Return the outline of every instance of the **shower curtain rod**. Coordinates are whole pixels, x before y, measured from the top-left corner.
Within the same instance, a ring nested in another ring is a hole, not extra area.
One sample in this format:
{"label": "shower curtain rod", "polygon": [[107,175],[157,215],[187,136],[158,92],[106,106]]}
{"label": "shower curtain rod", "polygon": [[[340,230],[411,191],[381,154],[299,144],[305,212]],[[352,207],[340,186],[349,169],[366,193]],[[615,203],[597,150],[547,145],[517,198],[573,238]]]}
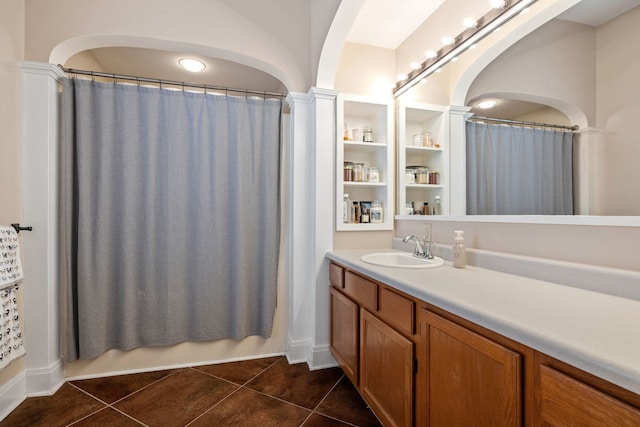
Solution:
{"label": "shower curtain rod", "polygon": [[160,85],[178,86],[184,88],[186,87],[204,89],[205,93],[208,90],[225,92],[226,95],[229,92],[243,93],[245,96],[252,95],[257,95],[265,97],[276,97],[285,98],[286,94],[276,92],[252,90],[204,84],[184,82],[126,75],[75,69],[62,67],[62,65],[57,65],[61,70],[67,74],[80,75],[109,78],[115,81],[120,80],[125,80],[140,83],[154,83]]}
{"label": "shower curtain rod", "polygon": [[576,125],[571,126],[551,124],[523,121],[506,119],[492,118],[477,116],[473,116],[467,119],[468,121],[472,121],[492,123],[500,123],[512,125],[517,126],[523,126],[541,127],[557,129],[563,129],[567,130],[576,131],[579,127]]}

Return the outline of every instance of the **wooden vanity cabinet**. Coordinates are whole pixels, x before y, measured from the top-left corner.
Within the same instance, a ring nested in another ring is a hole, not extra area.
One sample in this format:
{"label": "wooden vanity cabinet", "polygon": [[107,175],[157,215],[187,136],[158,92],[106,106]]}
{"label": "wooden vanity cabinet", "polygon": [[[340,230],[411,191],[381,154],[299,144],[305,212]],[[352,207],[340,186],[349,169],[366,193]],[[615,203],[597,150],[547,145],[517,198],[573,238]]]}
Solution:
{"label": "wooden vanity cabinet", "polygon": [[384,426],[410,427],[414,425],[415,341],[415,301],[381,284],[331,263],[331,286],[330,291],[331,323],[330,350],[346,374]]}
{"label": "wooden vanity cabinet", "polygon": [[360,392],[378,417],[385,426],[413,426],[414,362],[414,343],[381,320],[362,308],[361,313],[360,344],[361,348],[360,361]]}
{"label": "wooden vanity cabinet", "polygon": [[535,426],[549,426],[553,427],[568,426],[594,427],[609,426],[623,427],[640,426],[640,396],[605,381],[578,369],[537,352],[536,357],[535,388]]}
{"label": "wooden vanity cabinet", "polygon": [[513,427],[523,425],[523,382],[522,355],[506,347],[426,309],[421,309],[420,314],[420,324],[421,336],[419,361],[420,389],[416,403],[420,426],[440,427],[471,426]]}
{"label": "wooden vanity cabinet", "polygon": [[640,426],[640,396],[448,312],[332,263],[331,268],[331,351],[347,375],[384,425],[431,427],[505,426],[562,427]]}
{"label": "wooden vanity cabinet", "polygon": [[331,314],[330,329],[330,334],[331,338],[330,345],[331,352],[347,376],[354,385],[358,386],[359,342],[359,308],[357,304],[332,287],[330,290],[330,310]]}

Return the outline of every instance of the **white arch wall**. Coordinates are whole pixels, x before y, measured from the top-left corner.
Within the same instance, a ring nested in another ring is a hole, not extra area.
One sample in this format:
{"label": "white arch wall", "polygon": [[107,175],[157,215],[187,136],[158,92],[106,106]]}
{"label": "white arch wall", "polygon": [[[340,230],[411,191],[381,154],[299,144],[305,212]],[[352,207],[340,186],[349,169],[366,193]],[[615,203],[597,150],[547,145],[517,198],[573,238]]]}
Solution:
{"label": "white arch wall", "polygon": [[289,91],[306,92],[314,83],[319,56],[339,0],[323,1],[322,8],[310,1],[290,0],[250,2],[226,0],[185,0],[178,2],[159,2],[152,0],[115,0],[107,2],[81,2],[38,0],[26,0],[26,22],[25,59],[39,62],[62,63],[74,54],[90,48],[112,46],[130,46],[183,51],[225,59],[265,71],[282,81]]}

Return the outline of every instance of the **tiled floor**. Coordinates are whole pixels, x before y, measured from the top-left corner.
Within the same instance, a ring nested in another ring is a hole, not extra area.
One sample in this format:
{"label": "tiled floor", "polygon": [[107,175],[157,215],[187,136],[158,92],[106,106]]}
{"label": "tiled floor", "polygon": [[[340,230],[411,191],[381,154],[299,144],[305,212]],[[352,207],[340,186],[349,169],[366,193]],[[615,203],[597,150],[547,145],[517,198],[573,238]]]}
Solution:
{"label": "tiled floor", "polygon": [[306,364],[289,365],[283,356],[247,361],[68,382],[63,385],[54,396],[29,398],[0,423],[0,427],[37,426],[141,426],[222,426],[280,427],[297,426],[312,427],[381,426],[339,367],[309,372]]}

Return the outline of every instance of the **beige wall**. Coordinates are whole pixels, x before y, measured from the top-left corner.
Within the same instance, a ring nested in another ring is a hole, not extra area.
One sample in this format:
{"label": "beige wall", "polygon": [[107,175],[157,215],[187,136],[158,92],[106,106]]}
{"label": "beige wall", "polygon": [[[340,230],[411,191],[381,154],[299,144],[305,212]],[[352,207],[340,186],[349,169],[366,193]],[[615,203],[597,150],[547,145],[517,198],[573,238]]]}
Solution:
{"label": "beige wall", "polygon": [[640,137],[638,131],[638,121],[640,117],[640,56],[638,52],[640,44],[640,6],[597,28],[597,120],[594,126],[604,130],[603,141],[598,147],[594,155],[601,163],[597,183],[598,200],[601,201],[599,215],[640,215],[640,169],[638,165],[640,158]]}
{"label": "beige wall", "polygon": [[[21,134],[20,119],[20,73],[18,62],[23,59],[24,47],[24,0],[11,0],[0,2],[0,94],[0,158],[1,162],[0,171],[0,200],[0,225],[7,225],[21,220],[21,147],[20,142]],[[0,386],[24,370],[24,359],[22,358],[11,364],[0,373]],[[22,296],[20,292],[19,299],[21,308],[22,304]]]}
{"label": "beige wall", "polygon": [[521,98],[533,100],[541,99],[558,100],[575,106],[584,113],[590,125],[595,125],[595,101],[596,73],[595,50],[596,32],[594,27],[560,20],[553,20],[527,36],[503,53],[485,68],[474,81],[467,94],[467,101],[484,94],[513,94],[515,99]]}
{"label": "beige wall", "polygon": [[[454,230],[464,230],[466,247],[553,260],[570,262],[635,271],[640,271],[637,244],[640,240],[640,227],[616,227],[612,226],[535,224],[509,223],[506,219],[505,222],[440,221],[432,222],[432,237],[434,242],[446,245],[453,245]],[[395,232],[396,238],[411,234],[419,235],[423,228],[422,224],[430,220],[425,218],[425,221],[396,221]],[[608,285],[603,282],[603,289]]]}
{"label": "beige wall", "polygon": [[217,57],[257,68],[271,74],[285,84],[288,90],[306,92],[313,83],[317,72],[317,65],[327,29],[338,6],[337,0],[323,0],[322,7],[312,6],[312,1],[288,0],[261,2],[243,2],[220,0],[203,1],[191,0],[157,2],[153,0],[112,0],[108,2],[82,2],[63,0],[26,0],[26,25],[25,58],[33,61],[63,63],[73,54],[86,49],[109,46],[134,46],[179,51],[187,50],[194,54]]}

